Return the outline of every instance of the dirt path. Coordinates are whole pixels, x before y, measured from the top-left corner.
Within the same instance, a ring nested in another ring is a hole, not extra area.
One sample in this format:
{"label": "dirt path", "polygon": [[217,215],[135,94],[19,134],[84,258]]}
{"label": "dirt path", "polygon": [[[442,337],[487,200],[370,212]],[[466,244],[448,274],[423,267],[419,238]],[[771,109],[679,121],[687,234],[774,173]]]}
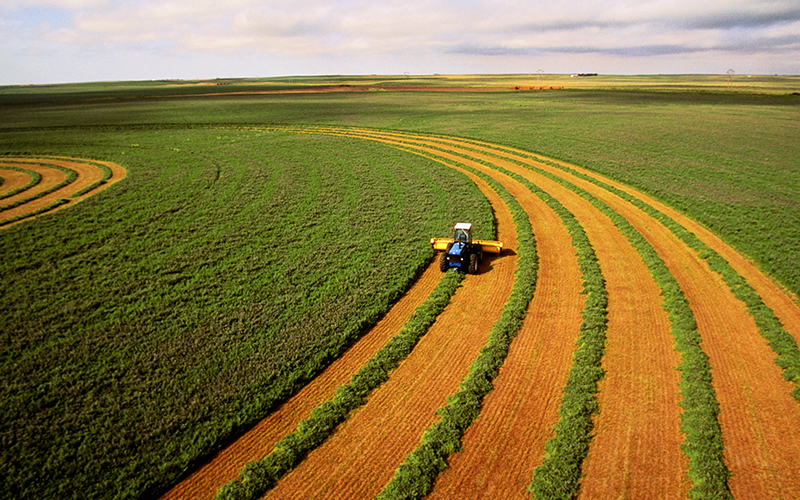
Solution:
{"label": "dirt path", "polygon": [[396,334],[418,306],[423,303],[436,286],[441,276],[437,262],[432,262],[410,288],[383,318],[337,360],[294,396],[229,446],[222,450],[200,468],[165,494],[161,499],[213,499],[221,486],[237,478],[239,473],[246,464],[261,459],[271,452],[275,443],[286,435],[294,431],[299,423],[310,415],[311,411],[325,401],[331,400],[337,388],[347,382],[390,338]]}
{"label": "dirt path", "polygon": [[[96,162],[88,160],[75,158],[3,158],[0,162],[0,169],[3,165],[16,167],[37,172],[42,176],[41,182],[18,194],[2,200],[2,205],[7,205],[31,198],[58,185],[66,180],[67,176],[65,172],[51,167],[58,166],[72,170],[77,174],[77,178],[72,182],[48,194],[38,197],[13,208],[0,212],[0,222],[34,213],[51,205],[58,200],[65,199],[69,201],[47,212],[50,212],[71,206],[86,198],[99,192],[122,179],[126,176],[126,170],[119,165],[109,162]],[[96,164],[102,164],[111,170],[112,176],[104,183],[92,190],[80,196],[72,197],[82,190],[100,181],[103,177],[103,170]],[[2,227],[8,227],[15,223],[10,223]]]}
{"label": "dirt path", "polygon": [[310,453],[306,460],[284,478],[264,498],[371,498],[378,494],[391,479],[396,468],[418,444],[424,431],[436,420],[435,410],[445,404],[447,395],[455,392],[481,347],[485,344],[488,334],[511,290],[516,263],[515,248],[516,238],[509,209],[484,182],[476,178],[476,183],[488,197],[495,211],[498,237],[510,251],[484,262],[478,275],[467,276],[447,307],[410,355],[391,375],[389,381],[373,392],[365,406],[355,411],[323,445]]}

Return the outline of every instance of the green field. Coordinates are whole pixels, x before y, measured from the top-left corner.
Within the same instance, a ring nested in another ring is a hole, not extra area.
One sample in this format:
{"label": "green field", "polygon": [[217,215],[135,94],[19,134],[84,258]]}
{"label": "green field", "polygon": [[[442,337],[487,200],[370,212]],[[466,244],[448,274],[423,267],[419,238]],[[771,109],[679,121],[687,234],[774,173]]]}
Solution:
{"label": "green field", "polygon": [[[490,207],[469,180],[425,158],[357,139],[289,133],[286,126],[343,125],[460,136],[512,146],[586,167],[645,191],[700,221],[751,258],[794,293],[800,293],[800,95],[800,77],[590,77],[501,75],[493,77],[344,77],[202,82],[130,82],[0,88],[0,155],[63,155],[116,162],[129,169],[126,180],[70,209],[0,230],[3,347],[0,358],[3,387],[1,414],[3,498],[135,498],[155,495],[276,405],[336,357],[396,300],[431,255],[427,238],[445,234],[455,220],[471,220],[488,238],[493,234]],[[307,88],[317,85],[371,85],[373,92],[202,95],[195,94]],[[389,92],[387,86],[495,86],[491,92]],[[561,90],[509,91],[510,86],[563,85]]]}

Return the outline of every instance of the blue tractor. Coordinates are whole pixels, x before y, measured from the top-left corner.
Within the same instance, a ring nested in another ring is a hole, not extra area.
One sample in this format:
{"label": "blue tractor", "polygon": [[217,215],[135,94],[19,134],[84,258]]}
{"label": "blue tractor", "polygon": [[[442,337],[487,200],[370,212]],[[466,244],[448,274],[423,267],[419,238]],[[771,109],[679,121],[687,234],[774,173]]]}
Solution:
{"label": "blue tractor", "polygon": [[434,250],[444,250],[439,259],[440,271],[445,272],[449,269],[457,269],[470,274],[477,274],[478,266],[482,260],[484,252],[500,254],[503,244],[499,241],[473,240],[471,236],[472,224],[466,223],[457,223],[454,228],[454,238],[432,238],[431,240]]}

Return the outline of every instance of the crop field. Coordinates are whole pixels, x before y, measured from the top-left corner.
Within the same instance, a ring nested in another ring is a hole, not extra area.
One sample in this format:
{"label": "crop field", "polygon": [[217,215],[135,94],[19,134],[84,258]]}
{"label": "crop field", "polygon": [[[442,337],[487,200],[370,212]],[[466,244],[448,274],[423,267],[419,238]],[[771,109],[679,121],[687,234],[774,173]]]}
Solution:
{"label": "crop field", "polygon": [[[762,77],[733,85],[716,77],[609,77],[571,82],[570,77],[505,75],[493,77],[358,77],[192,82],[143,82],[0,88],[0,211],[2,375],[0,498],[588,498],[800,498],[800,97],[800,78]],[[503,240],[504,253],[487,258],[475,275],[439,271],[428,239],[449,234],[454,222],[473,222],[479,238]]]}

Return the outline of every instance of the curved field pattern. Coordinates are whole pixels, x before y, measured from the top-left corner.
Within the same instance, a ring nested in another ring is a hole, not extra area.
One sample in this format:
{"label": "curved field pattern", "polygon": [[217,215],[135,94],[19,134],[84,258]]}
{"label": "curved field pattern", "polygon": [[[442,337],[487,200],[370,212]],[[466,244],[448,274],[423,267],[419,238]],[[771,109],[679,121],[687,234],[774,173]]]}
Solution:
{"label": "curved field pattern", "polygon": [[[431,158],[470,177],[486,195],[496,213],[497,235],[507,250],[485,262],[477,275],[468,275],[443,313],[407,358],[335,432],[265,494],[264,498],[372,498],[381,493],[405,458],[419,445],[424,431],[439,419],[436,412],[460,386],[505,304],[515,280],[517,233],[508,207],[482,176],[489,176],[519,202],[533,229],[539,265],[536,289],[525,318],[479,414],[462,436],[463,449],[448,456],[446,469],[437,477],[429,498],[531,498],[527,489],[545,457],[545,444],[553,437],[584,311],[583,285],[577,252],[565,222],[544,199],[553,198],[582,227],[595,252],[608,295],[606,344],[601,363],[604,374],[595,396],[600,409],[592,418],[592,439],[582,467],[579,498],[687,498],[692,487],[682,425],[681,360],[661,290],[639,251],[595,200],[629,223],[661,259],[687,299],[711,367],[711,383],[718,403],[724,465],[731,474],[725,490],[717,492],[721,498],[800,498],[800,404],[792,395],[795,385],[784,378],[773,351],[744,303],[700,253],[690,247],[664,223],[619,194],[621,190],[686,228],[729,263],[780,321],[787,334],[800,341],[800,305],[752,263],[701,226],[643,194],[579,168],[498,145],[452,138],[348,128],[279,129],[360,138]],[[324,402],[390,338],[435,285],[438,271],[432,265],[383,320],[317,379],[252,430],[170,491],[164,498],[213,498],[220,486],[233,479],[245,464],[260,460],[314,408]]]}
{"label": "curved field pattern", "polygon": [[126,173],[124,168],[114,163],[75,158],[52,157],[40,158],[4,158],[0,159],[0,175],[5,181],[0,187],[0,227],[4,227],[34,216],[70,206],[89,196],[93,195],[125,177]]}

